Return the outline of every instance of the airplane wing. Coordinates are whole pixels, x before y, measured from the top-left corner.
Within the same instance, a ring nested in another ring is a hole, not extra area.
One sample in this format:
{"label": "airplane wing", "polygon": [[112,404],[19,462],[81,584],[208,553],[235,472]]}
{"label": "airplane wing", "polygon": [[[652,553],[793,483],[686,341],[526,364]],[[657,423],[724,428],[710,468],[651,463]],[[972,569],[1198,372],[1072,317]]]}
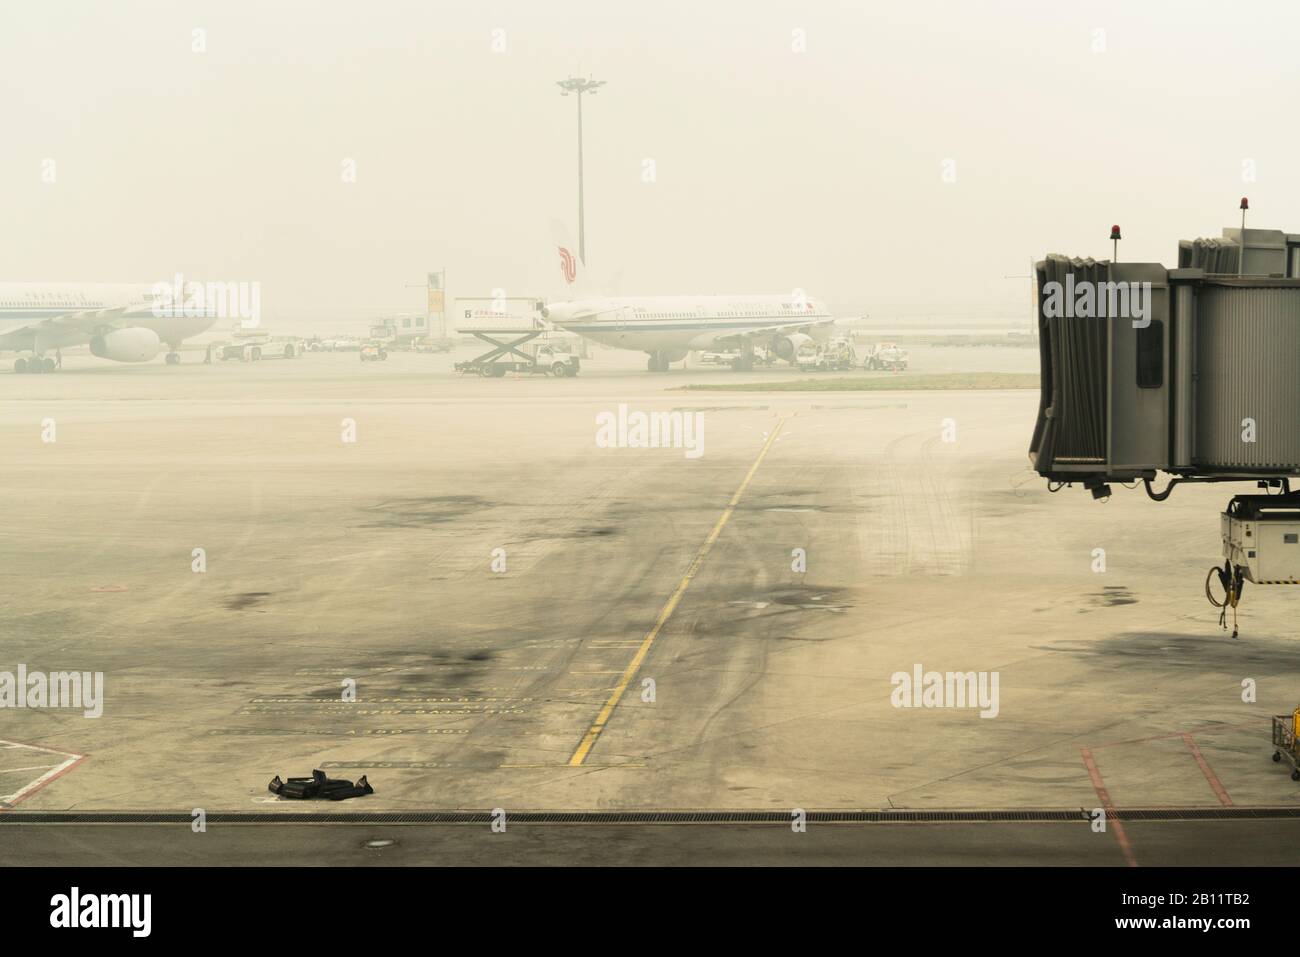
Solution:
{"label": "airplane wing", "polygon": [[[811,320],[792,319],[745,331],[744,336],[759,337],[785,332],[793,332],[803,329],[832,324],[836,321],[832,316],[823,319]],[[691,341],[690,348],[694,350],[705,349],[715,345],[738,344],[742,334],[733,332],[724,333],[705,333]]]}
{"label": "airplane wing", "polygon": [[102,328],[110,328],[126,323],[133,319],[153,316],[150,306],[136,305],[70,312],[48,317],[0,330],[0,350],[24,350],[32,348],[36,339],[46,337],[54,341],[62,341],[80,333],[89,337]]}

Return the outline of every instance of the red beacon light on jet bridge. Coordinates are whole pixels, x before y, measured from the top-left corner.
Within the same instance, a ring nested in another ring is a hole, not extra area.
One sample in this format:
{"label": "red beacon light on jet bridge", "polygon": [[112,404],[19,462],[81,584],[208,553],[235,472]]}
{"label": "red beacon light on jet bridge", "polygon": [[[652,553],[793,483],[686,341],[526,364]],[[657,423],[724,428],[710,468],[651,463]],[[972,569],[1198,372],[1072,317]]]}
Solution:
{"label": "red beacon light on jet bridge", "polygon": [[1238,207],[1242,210],[1249,210],[1249,202],[1247,197],[1242,197],[1240,201],[1240,206]]}
{"label": "red beacon light on jet bridge", "polygon": [[1119,225],[1112,225],[1111,229],[1110,238],[1112,240],[1119,240],[1122,238],[1121,233],[1121,229]]}

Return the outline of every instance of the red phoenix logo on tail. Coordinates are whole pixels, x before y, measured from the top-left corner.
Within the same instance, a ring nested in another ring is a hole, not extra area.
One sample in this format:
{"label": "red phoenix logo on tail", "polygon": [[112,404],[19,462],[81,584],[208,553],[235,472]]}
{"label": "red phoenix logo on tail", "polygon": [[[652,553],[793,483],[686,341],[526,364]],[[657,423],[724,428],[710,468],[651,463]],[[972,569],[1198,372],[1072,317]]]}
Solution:
{"label": "red phoenix logo on tail", "polygon": [[576,277],[576,262],[574,258],[567,248],[559,246],[560,260],[562,272],[567,283],[572,284]]}

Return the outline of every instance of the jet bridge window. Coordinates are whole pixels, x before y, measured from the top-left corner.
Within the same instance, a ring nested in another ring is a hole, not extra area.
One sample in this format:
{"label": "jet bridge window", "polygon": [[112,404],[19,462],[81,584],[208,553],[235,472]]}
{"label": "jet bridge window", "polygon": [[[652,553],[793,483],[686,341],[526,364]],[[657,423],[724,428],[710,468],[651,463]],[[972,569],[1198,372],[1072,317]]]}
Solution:
{"label": "jet bridge window", "polygon": [[1152,320],[1146,327],[1137,329],[1136,347],[1137,351],[1136,383],[1139,388],[1148,389],[1157,389],[1163,387],[1164,333],[1162,320]]}

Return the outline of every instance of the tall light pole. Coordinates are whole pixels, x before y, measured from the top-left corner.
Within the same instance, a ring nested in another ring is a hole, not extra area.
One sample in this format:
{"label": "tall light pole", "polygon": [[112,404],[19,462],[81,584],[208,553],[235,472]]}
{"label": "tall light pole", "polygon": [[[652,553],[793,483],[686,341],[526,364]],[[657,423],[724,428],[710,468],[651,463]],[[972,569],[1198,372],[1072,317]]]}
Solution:
{"label": "tall light pole", "polygon": [[587,93],[595,94],[606,81],[596,81],[590,77],[586,79],[572,77],[557,82],[563,97],[573,93],[577,95],[578,115],[578,230],[579,259],[585,266],[585,237],[583,179],[582,116],[582,94]]}

